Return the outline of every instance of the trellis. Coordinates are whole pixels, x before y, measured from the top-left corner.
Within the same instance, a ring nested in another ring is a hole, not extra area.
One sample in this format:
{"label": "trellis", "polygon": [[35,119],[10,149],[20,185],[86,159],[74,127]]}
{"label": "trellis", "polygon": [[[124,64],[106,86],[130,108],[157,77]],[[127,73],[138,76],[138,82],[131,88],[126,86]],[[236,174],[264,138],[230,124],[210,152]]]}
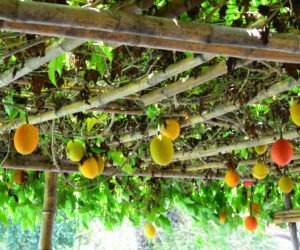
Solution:
{"label": "trellis", "polygon": [[[86,40],[93,39],[111,43],[180,51],[187,51],[206,54],[186,59],[169,66],[165,71],[155,73],[115,90],[92,97],[87,102],[79,102],[64,106],[57,110],[48,111],[40,115],[28,117],[29,122],[34,124],[48,121],[74,113],[100,107],[113,101],[122,98],[153,86],[173,76],[211,60],[216,55],[232,56],[246,60],[238,63],[237,67],[242,67],[254,60],[263,60],[294,63],[300,63],[300,36],[295,34],[274,34],[269,40],[269,44],[265,45],[258,39],[259,33],[257,29],[246,29],[182,22],[164,18],[139,16],[116,11],[98,11],[87,9],[82,9],[58,5],[29,2],[20,2],[16,0],[1,0],[0,5],[0,27],[4,30],[38,34],[65,38],[47,49],[44,57],[27,59],[24,63],[24,67],[17,71],[16,75],[12,74],[13,70],[9,70],[0,75],[0,88],[25,75],[63,53],[69,51],[83,44]],[[58,170],[52,164],[43,159],[27,159],[28,166],[24,165],[24,158],[13,159],[8,158],[2,167],[6,168],[42,170],[47,171],[43,215],[43,224],[39,249],[51,249],[51,237],[55,212],[56,183]],[[226,66],[224,61],[201,73],[199,77],[189,79],[185,82],[176,82],[165,87],[141,96],[141,101],[146,105],[165,99],[206,82],[226,73]],[[242,138],[234,144],[210,149],[196,149],[189,152],[177,151],[173,161],[183,161],[197,158],[214,156],[220,153],[271,143],[275,140],[274,136],[265,136],[257,140]],[[211,162],[202,166],[187,168],[187,171],[169,170],[142,171],[133,173],[137,175],[167,178],[183,178],[224,179],[223,175],[214,172],[209,175],[192,171],[204,169],[224,168],[223,164]],[[189,117],[181,127],[185,127],[205,122],[225,114],[240,109],[238,105],[229,103],[215,108],[208,113]],[[300,80],[289,79],[272,85],[269,89],[260,92],[245,105],[252,104],[300,85]],[[126,134],[121,137],[119,143],[143,139],[143,132],[137,132],[134,136]],[[22,122],[17,120],[0,127],[0,133],[18,127]],[[296,221],[285,215],[286,212],[277,212],[275,216],[275,223],[280,218],[289,223]],[[60,169],[64,172],[74,172],[78,171],[77,167],[66,162]],[[286,139],[294,139],[300,137],[296,129],[283,134]],[[292,232],[294,248],[299,248],[294,224],[289,224]],[[104,175],[126,175],[113,168],[108,168],[104,171]],[[154,136],[157,128],[151,128],[148,132],[148,136]],[[145,159],[146,165],[152,159]],[[299,159],[299,155],[295,155],[294,160]]]}

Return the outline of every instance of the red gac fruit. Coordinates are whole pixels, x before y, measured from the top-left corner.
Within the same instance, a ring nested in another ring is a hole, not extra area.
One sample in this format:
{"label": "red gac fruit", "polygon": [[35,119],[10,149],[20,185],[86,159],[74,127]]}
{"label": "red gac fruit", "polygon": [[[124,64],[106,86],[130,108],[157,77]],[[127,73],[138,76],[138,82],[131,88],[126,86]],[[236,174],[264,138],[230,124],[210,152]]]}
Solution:
{"label": "red gac fruit", "polygon": [[278,139],[272,146],[270,151],[271,157],[274,162],[280,166],[284,166],[288,164],[289,164],[293,157],[293,147],[292,145],[288,140],[284,139]]}
{"label": "red gac fruit", "polygon": [[254,181],[244,181],[243,184],[245,187],[248,187],[253,185],[254,183]]}

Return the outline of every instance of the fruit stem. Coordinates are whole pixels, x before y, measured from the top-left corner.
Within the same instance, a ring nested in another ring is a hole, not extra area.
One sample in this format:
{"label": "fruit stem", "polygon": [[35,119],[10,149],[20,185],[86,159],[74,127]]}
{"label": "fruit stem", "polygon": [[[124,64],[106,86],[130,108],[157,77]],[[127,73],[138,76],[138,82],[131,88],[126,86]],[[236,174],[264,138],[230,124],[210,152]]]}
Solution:
{"label": "fruit stem", "polygon": [[283,139],[282,127],[280,130],[280,139]]}
{"label": "fruit stem", "polygon": [[28,112],[26,110],[25,120],[26,118],[26,124],[29,124],[28,116]]}

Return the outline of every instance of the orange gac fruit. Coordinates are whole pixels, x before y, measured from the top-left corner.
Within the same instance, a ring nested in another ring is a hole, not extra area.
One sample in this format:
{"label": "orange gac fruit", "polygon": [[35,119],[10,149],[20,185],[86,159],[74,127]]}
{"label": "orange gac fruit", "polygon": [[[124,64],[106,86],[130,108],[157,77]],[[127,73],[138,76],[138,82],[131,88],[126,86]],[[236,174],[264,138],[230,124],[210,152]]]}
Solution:
{"label": "orange gac fruit", "polygon": [[240,176],[238,172],[234,169],[231,169],[227,170],[227,171],[225,175],[225,180],[226,184],[230,187],[234,187],[238,185],[240,180]]}
{"label": "orange gac fruit", "polygon": [[144,235],[149,239],[150,239],[154,238],[156,234],[156,230],[154,226],[152,226],[154,225],[150,223],[146,223],[144,226]]}
{"label": "orange gac fruit", "polygon": [[18,169],[16,169],[15,171],[14,169],[13,176],[14,182],[19,185],[25,184],[28,180],[28,175],[26,171]]}
{"label": "orange gac fruit", "polygon": [[83,161],[83,162],[79,167],[79,169],[83,176],[90,179],[94,179],[97,175],[98,177],[99,168],[97,160],[96,161],[95,157],[91,156],[91,157]]}
{"label": "orange gac fruit", "polygon": [[268,145],[258,145],[260,146],[256,146],[255,145],[254,150],[258,155],[262,155],[267,151],[268,147]]}
{"label": "orange gac fruit", "polygon": [[273,145],[272,145],[270,153],[273,161],[280,166],[284,166],[288,164],[289,164],[293,157],[293,147],[291,143],[288,140],[284,139],[277,139]]}
{"label": "orange gac fruit", "polygon": [[290,193],[292,191],[293,187],[293,182],[291,178],[287,176],[283,176],[279,179],[278,184],[278,186],[280,190],[284,193]]}
{"label": "orange gac fruit", "polygon": [[300,126],[300,104],[299,100],[295,100],[292,104],[290,108],[290,115],[293,122],[298,126]]}
{"label": "orange gac fruit", "polygon": [[19,153],[25,155],[31,154],[36,148],[38,144],[39,138],[39,134],[37,129],[34,125],[30,124],[24,124],[17,128],[17,129],[14,135],[14,140],[13,138],[15,150]]}
{"label": "orange gac fruit", "polygon": [[[248,211],[250,215],[257,217],[259,214],[261,210],[261,209],[260,205],[256,202],[251,202],[248,206]],[[252,213],[251,215],[251,210],[252,208]],[[251,209],[250,208],[251,205]]]}
{"label": "orange gac fruit", "polygon": [[169,138],[169,140],[173,141],[174,140],[179,136],[180,132],[180,124],[174,119],[166,119],[165,122],[165,126],[164,124],[161,128],[161,134]]}
{"label": "orange gac fruit", "polygon": [[220,223],[224,223],[226,219],[226,212],[224,211],[223,210],[220,214],[220,218],[219,219]]}
{"label": "orange gac fruit", "polygon": [[251,231],[255,231],[258,225],[258,223],[256,217],[252,216],[247,216],[245,219],[245,225],[246,229]]}

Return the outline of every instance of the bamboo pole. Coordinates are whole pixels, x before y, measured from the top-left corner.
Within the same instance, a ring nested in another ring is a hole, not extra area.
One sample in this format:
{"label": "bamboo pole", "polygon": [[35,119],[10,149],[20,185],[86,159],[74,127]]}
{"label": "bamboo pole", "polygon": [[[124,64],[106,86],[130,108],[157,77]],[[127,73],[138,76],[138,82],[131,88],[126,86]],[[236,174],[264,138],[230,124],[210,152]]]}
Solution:
{"label": "bamboo pole", "polygon": [[[46,112],[39,115],[29,116],[28,119],[29,123],[34,124],[43,122],[51,120],[78,112],[84,111],[93,108],[104,105],[110,102],[115,100],[145,89],[154,86],[160,82],[185,71],[189,69],[197,66],[205,62],[210,59],[210,55],[200,55],[202,56],[189,57],[182,60],[178,62],[168,66],[165,70],[152,73],[144,77],[137,81],[127,84],[126,86],[115,89],[110,92],[100,94],[97,96],[92,97],[88,99],[88,103],[82,101],[70,104],[62,107],[58,110],[51,110]],[[0,133],[9,130],[19,127],[24,122],[20,120],[15,120],[1,127],[0,128]]]}
{"label": "bamboo pole", "polygon": [[197,53],[211,53],[221,55],[253,60],[265,60],[279,62],[299,63],[300,58],[299,54],[288,53],[277,51],[276,53],[260,48],[255,49],[229,46],[218,44],[202,44],[194,42],[172,40],[159,37],[158,39],[154,37],[150,39],[148,37],[114,32],[99,31],[99,30],[58,27],[48,25],[32,24],[12,22],[2,21],[0,19],[0,28],[3,30],[16,31],[26,33],[31,33],[40,35],[65,37],[75,39],[98,40],[112,44],[110,43],[121,45],[121,44],[130,46],[145,47],[168,50],[183,51],[187,51]]}
{"label": "bamboo pole", "polygon": [[275,51],[282,51],[300,54],[300,49],[299,36],[294,34],[273,34],[269,37],[269,41],[266,46],[259,40],[260,34],[257,29],[246,29],[195,23],[179,21],[165,18],[137,15],[114,11],[99,11],[92,9],[85,9],[62,5],[54,4],[31,2],[21,2],[17,0],[2,0],[0,3],[0,18],[6,21],[30,23],[32,24],[53,25],[61,27],[67,27],[98,30],[105,31],[145,36],[151,38],[161,38],[206,44],[221,44],[235,47],[258,48]]}
{"label": "bamboo pole", "polygon": [[57,183],[58,175],[59,174],[55,173],[46,172],[45,177],[44,199],[42,217],[42,222],[40,234],[39,245],[39,249],[42,250],[51,250],[52,248],[52,235],[54,227],[55,218],[56,212],[56,203],[57,187]]}
{"label": "bamboo pole", "polygon": [[[295,221],[292,222],[290,219],[286,219],[290,221],[288,221],[288,225],[292,241],[293,249],[294,250],[298,250],[299,248],[299,242],[297,234],[297,227]],[[288,194],[284,194],[284,197],[286,209],[290,210],[293,209],[292,201],[291,199],[291,195],[289,192]],[[300,215],[297,219],[299,219]],[[294,220],[296,219],[295,217]]]}
{"label": "bamboo pole", "polygon": [[79,39],[75,40],[71,39],[63,39],[58,42],[54,44],[47,48],[45,52],[45,56],[36,58],[36,57],[28,59],[25,61],[24,65],[18,69],[15,75],[13,74],[14,68],[8,70],[0,74],[0,87],[2,87],[23,76],[38,68],[61,54],[65,52],[68,52],[84,43],[84,41]]}
{"label": "bamboo pole", "polygon": [[273,216],[275,218],[280,218],[282,216],[289,216],[294,217],[296,215],[300,215],[300,209],[286,209],[288,210],[283,210],[275,212]]}
{"label": "bamboo pole", "polygon": [[[184,122],[180,124],[181,128],[182,128],[200,123],[203,123],[214,118],[224,115],[224,114],[238,110],[240,107],[230,102],[228,103],[222,104],[214,108],[208,113],[204,113],[200,115],[195,115],[190,117]],[[257,95],[257,96],[250,100],[247,104],[253,104],[264,99],[278,94],[300,85],[300,79],[297,81],[291,78],[288,79],[275,84],[266,90],[266,89],[261,90]],[[144,137],[143,133],[137,130],[134,134],[128,133],[123,135],[119,138],[118,142],[111,143],[111,145],[115,145],[115,144],[128,142],[141,139]],[[148,136],[156,135],[157,132],[157,128],[151,128],[148,132]],[[257,142],[254,146],[271,143],[272,141],[268,140],[268,143],[263,143]],[[178,152],[178,154],[174,154],[178,157],[186,154],[182,152]],[[198,155],[195,158],[199,157],[199,154],[195,153]],[[197,149],[194,151],[197,152]],[[189,158],[188,156],[185,158]],[[190,155],[193,156],[193,154]],[[202,150],[201,151],[202,154]]]}
{"label": "bamboo pole", "polygon": [[[168,85],[151,92],[142,96],[141,99],[145,106],[155,103],[157,103],[164,99],[168,98],[192,88],[200,85],[224,74],[228,71],[225,60],[209,68],[203,71],[196,77],[192,77],[186,80],[182,80]],[[250,61],[239,61],[235,68],[239,68],[252,62]]]}
{"label": "bamboo pole", "polygon": [[[295,224],[296,222],[300,222],[300,215],[298,216],[286,218],[274,218],[273,221],[274,224],[285,223],[291,224]],[[293,249],[298,250],[298,248],[294,248],[297,246],[296,243],[294,247],[294,241],[292,236]]]}

